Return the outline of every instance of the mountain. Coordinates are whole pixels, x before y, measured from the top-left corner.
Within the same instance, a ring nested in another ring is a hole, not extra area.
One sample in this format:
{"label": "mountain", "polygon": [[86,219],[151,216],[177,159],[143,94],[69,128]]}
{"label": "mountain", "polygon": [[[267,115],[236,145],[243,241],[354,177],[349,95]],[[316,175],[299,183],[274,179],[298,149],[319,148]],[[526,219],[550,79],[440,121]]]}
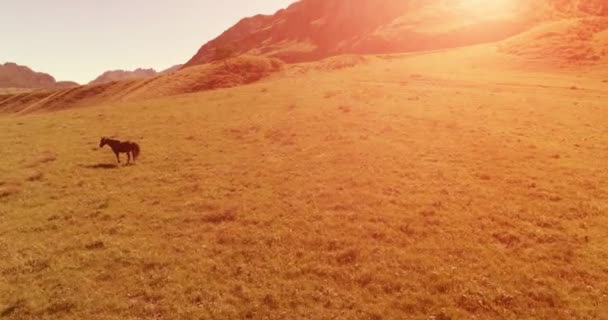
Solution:
{"label": "mountain", "polygon": [[44,88],[65,88],[79,85],[74,82],[69,82],[65,81],[61,82],[57,82],[51,75],[44,73],[34,71],[28,67],[19,65],[15,63],[7,63],[3,64],[0,64],[0,88],[25,88],[29,89]]}
{"label": "mountain", "polygon": [[56,82],[53,88],[62,89],[71,88],[75,87],[80,86],[78,83],[71,81],[58,81],[60,82]]}
{"label": "mountain", "polygon": [[298,62],[315,60],[333,55],[354,53],[358,54],[400,52],[447,48],[500,40],[516,34],[528,28],[532,22],[522,17],[521,11],[531,7],[525,3],[506,10],[497,5],[483,5],[478,8],[471,8],[470,1],[438,0],[302,0],[270,16],[260,15],[244,19],[215,39],[204,45],[187,63],[186,67],[240,54],[261,55],[279,58],[287,62]]}
{"label": "mountain", "polygon": [[[109,102],[161,97],[245,85],[268,78],[276,79],[285,76],[293,76],[315,70],[326,72],[363,65],[375,57],[364,57],[359,54],[410,52],[424,50],[443,49],[488,43],[470,48],[475,54],[468,58],[477,64],[498,54],[502,64],[526,69],[542,66],[553,70],[583,66],[593,68],[608,68],[608,5],[602,0],[579,1],[573,0],[498,0],[492,1],[464,0],[302,0],[270,16],[261,15],[244,19],[215,39],[205,44],[187,64],[175,66],[161,72],[150,69],[138,69],[134,71],[108,71],[86,86],[55,91],[35,92],[8,90],[0,95],[0,112],[31,112],[39,110],[52,110],[100,104]],[[378,59],[393,59],[387,55],[377,55]]]}
{"label": "mountain", "polygon": [[107,71],[88,84],[101,84],[125,80],[140,79],[153,77],[159,74],[153,69],[143,69],[139,68],[133,71],[117,70]]}
{"label": "mountain", "polygon": [[490,1],[458,0],[301,0],[272,15],[259,15],[242,20],[215,39],[207,43],[186,63],[187,67],[242,54],[267,56],[279,58],[286,62],[299,62],[312,61],[339,54],[364,54],[406,52],[441,49],[498,41],[525,32],[542,21],[589,15],[608,15],[608,0],[502,0]]}

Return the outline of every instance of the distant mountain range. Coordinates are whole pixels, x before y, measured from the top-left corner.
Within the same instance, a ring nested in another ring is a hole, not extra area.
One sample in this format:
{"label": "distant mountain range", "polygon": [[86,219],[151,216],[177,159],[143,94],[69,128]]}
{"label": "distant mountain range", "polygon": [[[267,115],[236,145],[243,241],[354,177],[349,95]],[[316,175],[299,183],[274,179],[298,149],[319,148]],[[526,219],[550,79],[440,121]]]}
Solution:
{"label": "distant mountain range", "polygon": [[89,83],[90,85],[96,84],[100,84],[123,80],[136,79],[146,78],[156,76],[157,72],[153,69],[141,69],[141,68],[133,71],[115,70],[105,72],[101,75]]}
{"label": "distant mountain range", "polygon": [[[78,83],[70,81],[56,81],[54,77],[48,74],[34,71],[29,67],[10,62],[0,65],[0,88],[29,89],[61,89],[79,86]],[[172,73],[180,69],[183,65],[179,64],[157,73],[154,69],[137,69],[133,71],[114,70],[105,72],[94,80],[88,84],[100,84],[118,81],[134,79],[141,79],[163,75]]]}
{"label": "distant mountain range", "polygon": [[78,83],[66,81],[57,82],[54,77],[48,74],[34,71],[28,67],[8,62],[10,63],[0,64],[0,88],[25,88],[29,89],[46,88],[51,88],[55,89],[60,88],[66,88],[76,86],[78,86]]}
{"label": "distant mountain range", "polygon": [[183,65],[176,65],[160,72],[153,69],[143,69],[139,68],[133,71],[117,70],[107,71],[88,84],[102,84],[117,81],[127,80],[140,79],[148,78],[170,73],[179,70]]}

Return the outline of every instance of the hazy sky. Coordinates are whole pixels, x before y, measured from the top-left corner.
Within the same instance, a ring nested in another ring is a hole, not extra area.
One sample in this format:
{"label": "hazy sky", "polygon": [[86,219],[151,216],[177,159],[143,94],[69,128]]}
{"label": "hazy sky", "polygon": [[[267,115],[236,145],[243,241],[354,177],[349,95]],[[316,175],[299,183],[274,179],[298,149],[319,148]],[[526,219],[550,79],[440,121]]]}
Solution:
{"label": "hazy sky", "polygon": [[287,6],[296,0],[163,0],[0,0],[0,62],[15,62],[52,75],[58,80],[69,80],[86,83],[105,71],[116,69],[154,68],[158,71],[180,63],[185,63],[206,42],[215,37],[242,18],[260,13],[269,14]]}

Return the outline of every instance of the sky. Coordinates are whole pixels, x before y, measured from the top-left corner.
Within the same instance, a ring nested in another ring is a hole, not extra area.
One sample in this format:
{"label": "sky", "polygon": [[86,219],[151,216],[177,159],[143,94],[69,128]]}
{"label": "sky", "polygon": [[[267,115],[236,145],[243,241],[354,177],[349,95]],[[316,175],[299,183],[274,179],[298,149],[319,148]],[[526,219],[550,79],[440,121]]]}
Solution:
{"label": "sky", "polygon": [[258,14],[271,14],[295,1],[287,0],[131,0],[2,0],[0,6],[0,63],[13,62],[30,67],[36,71],[48,73],[60,81],[75,81],[82,84],[87,83],[106,71],[115,69],[132,70],[139,68],[153,68],[159,71],[180,63],[184,63],[192,57],[204,43],[216,37],[242,18]]}

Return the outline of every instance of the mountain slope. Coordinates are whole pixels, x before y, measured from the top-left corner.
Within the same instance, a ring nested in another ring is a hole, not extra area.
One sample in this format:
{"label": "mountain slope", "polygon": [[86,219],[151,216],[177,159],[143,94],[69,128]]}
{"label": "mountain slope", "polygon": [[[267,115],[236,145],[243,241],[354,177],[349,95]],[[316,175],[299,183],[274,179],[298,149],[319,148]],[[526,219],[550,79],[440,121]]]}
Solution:
{"label": "mountain slope", "polygon": [[4,64],[0,64],[0,88],[27,88],[31,89],[40,88],[62,88],[75,86],[79,85],[77,83],[64,81],[62,82],[58,82],[51,76],[45,73],[35,72],[28,67],[19,65],[15,63],[6,63]]}
{"label": "mountain slope", "polygon": [[249,57],[243,56],[222,61],[180,70],[169,71],[158,76],[141,79],[133,79],[81,86],[73,88],[58,90],[46,90],[0,95],[0,113],[15,112],[55,111],[63,109],[97,105],[102,103],[137,100],[195,92],[221,88],[233,87],[258,81],[283,69],[283,64],[280,60],[257,57]]}
{"label": "mountain slope", "polygon": [[[369,56],[356,67],[331,70],[339,57],[333,57],[324,70],[295,73],[318,62],[286,66],[288,75],[247,86],[129,103],[107,102],[102,106],[35,115],[0,116],[0,145],[6,150],[0,157],[0,310],[1,320],[246,319],[320,319],[437,320],[458,319],[543,320],[608,319],[608,214],[608,146],[605,72],[592,79],[586,74],[542,73],[511,69],[505,55],[492,56],[493,44],[431,53]],[[116,166],[113,152],[97,144],[102,134],[139,142],[144,152],[135,166]],[[125,81],[73,91],[119,86],[133,81]],[[187,73],[211,66],[205,65],[179,70]],[[219,69],[225,62],[210,64]],[[148,86],[162,80],[154,77]]]}
{"label": "mountain slope", "polygon": [[206,63],[227,55],[250,54],[276,57],[288,62],[297,62],[314,60],[333,55],[352,53],[383,53],[413,51],[446,48],[499,40],[518,33],[529,27],[531,23],[520,11],[529,7],[525,5],[512,6],[508,4],[493,5],[480,8],[471,8],[470,1],[421,0],[302,0],[271,16],[260,15],[242,20],[217,38],[204,45],[186,66]]}
{"label": "mountain slope", "polygon": [[[331,71],[359,64],[368,59],[357,54],[374,52],[387,53],[437,49],[503,40],[483,46],[484,52],[467,58],[479,65],[479,59],[486,59],[498,52],[506,58],[497,63],[521,67],[521,58],[526,62],[525,68],[550,62],[550,72],[557,66],[585,64],[593,68],[600,64],[608,66],[608,22],[603,15],[606,7],[600,2],[590,2],[538,0],[524,3],[517,0],[498,0],[481,6],[479,0],[432,0],[428,1],[416,0],[351,0],[303,0],[271,16],[259,16],[245,19],[216,39],[205,45],[185,67],[179,65],[159,73],[151,69],[145,70],[107,72],[87,86],[65,90],[25,93],[18,91],[9,91],[0,96],[0,112],[21,112],[44,111],[93,105],[110,102],[152,98],[248,84],[265,78],[283,69],[281,60],[290,62],[320,59],[312,64],[297,64],[287,67],[283,75],[293,75],[310,68]],[[348,52],[355,54],[336,56]],[[337,57],[322,59],[327,56]]]}
{"label": "mountain slope", "polygon": [[608,63],[608,17],[589,16],[587,17],[557,20],[540,25],[527,32],[506,41],[500,45],[501,51],[523,58],[527,61],[558,66],[570,65],[574,66],[604,64]]}

